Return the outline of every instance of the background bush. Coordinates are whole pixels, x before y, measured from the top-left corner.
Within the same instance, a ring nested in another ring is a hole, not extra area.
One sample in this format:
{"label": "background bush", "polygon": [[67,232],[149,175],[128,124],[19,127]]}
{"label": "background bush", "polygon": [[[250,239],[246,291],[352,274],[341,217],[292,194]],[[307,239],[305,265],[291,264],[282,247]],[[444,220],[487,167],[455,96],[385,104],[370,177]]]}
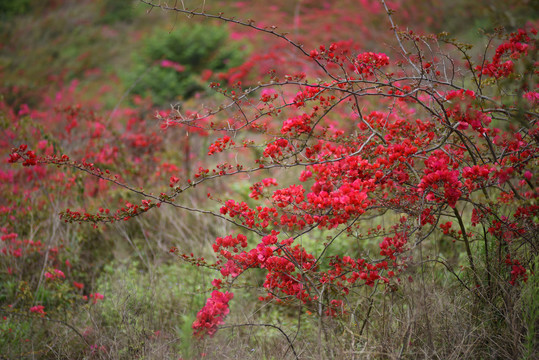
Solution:
{"label": "background bush", "polygon": [[[208,91],[208,79],[212,74],[223,72],[233,67],[240,65],[245,55],[244,47],[236,42],[228,41],[229,36],[225,27],[194,23],[185,24],[181,23],[170,30],[160,29],[144,40],[142,49],[138,51],[134,57],[134,67],[125,76],[127,86],[133,84],[131,93],[145,96],[149,95],[156,106],[165,105],[182,100],[188,99],[198,93]],[[183,70],[179,71],[175,68],[163,66],[161,61],[170,61],[181,66]]]}

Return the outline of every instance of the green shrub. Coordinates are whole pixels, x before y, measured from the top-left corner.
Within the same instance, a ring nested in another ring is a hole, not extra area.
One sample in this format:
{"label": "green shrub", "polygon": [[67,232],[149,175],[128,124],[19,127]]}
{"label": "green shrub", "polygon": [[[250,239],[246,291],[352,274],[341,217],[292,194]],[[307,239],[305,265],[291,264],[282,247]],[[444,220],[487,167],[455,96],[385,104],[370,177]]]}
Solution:
{"label": "green shrub", "polygon": [[19,0],[15,1],[11,0],[0,0],[0,19],[8,18],[12,16],[20,15],[25,14],[31,10],[31,0]]}
{"label": "green shrub", "polygon": [[134,14],[133,9],[135,5],[134,4],[133,0],[101,0],[99,4],[100,8],[101,14],[100,22],[104,24],[112,24],[116,22],[130,22],[133,18]]}
{"label": "green shrub", "polygon": [[[240,45],[227,43],[228,34],[223,27],[194,24],[189,26],[183,25],[169,33],[162,30],[156,32],[144,42],[144,48],[136,55],[135,66],[125,77],[128,86],[133,86],[132,93],[142,95],[150,95],[156,105],[164,105],[179,99],[186,99],[207,88],[206,82],[201,78],[203,70],[207,74],[225,71],[230,68],[240,65],[245,55]],[[162,61],[168,61],[181,66],[182,70],[172,67],[163,66]]]}

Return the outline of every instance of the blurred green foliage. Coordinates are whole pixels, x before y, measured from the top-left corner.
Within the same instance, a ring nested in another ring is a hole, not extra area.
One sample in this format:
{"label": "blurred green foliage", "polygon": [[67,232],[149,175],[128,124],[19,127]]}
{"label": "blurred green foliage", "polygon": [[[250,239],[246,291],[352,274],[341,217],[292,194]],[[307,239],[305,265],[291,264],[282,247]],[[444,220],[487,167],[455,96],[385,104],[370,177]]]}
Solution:
{"label": "blurred green foliage", "polygon": [[0,19],[8,18],[15,15],[19,15],[27,13],[31,8],[31,4],[32,0],[0,0]]}
{"label": "blurred green foliage", "polygon": [[118,22],[129,22],[133,20],[134,15],[134,7],[136,3],[132,0],[99,0],[100,6],[101,16],[99,22],[103,24],[112,24]]}
{"label": "blurred green foliage", "polygon": [[446,6],[445,11],[451,14],[438,23],[441,31],[446,31],[455,35],[461,40],[472,41],[476,41],[480,40],[480,36],[479,29],[486,32],[493,32],[496,27],[503,27],[510,31],[514,31],[520,27],[524,26],[528,21],[533,21],[539,19],[539,2],[532,0],[519,0],[505,1],[479,0],[475,1],[463,0],[458,0],[454,2],[445,2],[443,6]]}
{"label": "blurred green foliage", "polygon": [[[127,86],[133,86],[132,93],[142,95],[150,95],[155,105],[166,105],[179,99],[187,99],[207,88],[207,84],[201,77],[203,71],[214,73],[222,72],[232,67],[240,65],[245,56],[245,52],[240,44],[228,42],[228,33],[223,26],[210,26],[206,24],[192,23],[188,25],[181,25],[176,29],[169,32],[162,29],[156,31],[144,41],[142,49],[135,56],[135,66],[124,75]],[[183,69],[182,71],[169,67],[161,66],[164,59],[180,65]]]}
{"label": "blurred green foliage", "polygon": [[527,328],[526,339],[525,343],[526,349],[525,359],[532,359],[539,345],[539,339],[537,335],[539,328],[539,276],[538,272],[539,268],[539,256],[535,256],[534,266],[535,272],[533,272],[524,286],[523,294],[524,303],[525,321]]}

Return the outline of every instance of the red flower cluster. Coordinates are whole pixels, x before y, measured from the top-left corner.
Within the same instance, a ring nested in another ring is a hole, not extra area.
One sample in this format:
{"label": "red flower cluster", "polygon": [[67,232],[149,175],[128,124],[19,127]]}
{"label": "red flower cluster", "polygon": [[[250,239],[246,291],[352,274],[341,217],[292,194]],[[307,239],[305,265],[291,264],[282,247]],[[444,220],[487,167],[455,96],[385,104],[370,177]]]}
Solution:
{"label": "red flower cluster", "polygon": [[261,181],[263,182],[258,182],[254,184],[250,187],[251,192],[248,196],[254,199],[257,201],[262,194],[263,189],[270,186],[276,186],[278,185],[275,178],[266,178]]}
{"label": "red flower cluster", "polygon": [[[91,293],[89,296],[90,300],[91,298],[94,305],[95,304],[100,300],[104,299],[104,295],[96,292],[97,293]],[[88,298],[86,295],[82,297],[84,300],[88,300]]]}
{"label": "red flower cluster", "polygon": [[389,65],[389,57],[383,53],[379,53],[367,52],[358,55],[355,64],[355,73],[363,75],[372,75],[375,69],[379,69],[383,66]]}
{"label": "red flower cluster", "polygon": [[[484,75],[496,78],[496,79],[508,76],[514,72],[514,64],[512,60],[518,59],[522,56],[527,54],[534,45],[533,39],[530,36],[530,34],[537,35],[537,30],[533,28],[528,32],[523,29],[519,29],[518,32],[511,34],[509,41],[502,43],[496,50],[495,54],[490,62],[486,62],[483,66],[477,65],[476,70]],[[502,60],[506,55],[508,52],[510,60],[503,61]]]}
{"label": "red flower cluster", "polygon": [[[446,154],[441,151],[436,151],[425,161],[426,169],[424,170],[425,174],[418,186],[418,193],[426,195],[426,199],[430,201],[441,202],[447,202],[450,207],[454,208],[462,193],[460,189],[462,184],[459,180],[459,170],[450,170],[448,167],[452,162]],[[438,190],[442,185],[444,189],[444,193],[442,195]]]}
{"label": "red flower cluster", "polygon": [[511,278],[509,282],[512,285],[518,285],[519,281],[527,282],[528,277],[526,269],[523,267],[517,259],[511,259],[511,255],[507,253],[505,262],[506,266],[510,268],[511,270],[510,274]]}
{"label": "red flower cluster", "polygon": [[295,117],[290,118],[284,121],[281,131],[282,134],[292,133],[296,134],[309,133],[312,129],[310,124],[311,122],[310,116],[304,113],[303,115]]}
{"label": "red flower cluster", "polygon": [[18,162],[19,159],[24,158],[23,166],[33,166],[37,165],[37,157],[34,151],[30,150],[26,151],[27,149],[27,145],[25,144],[21,144],[18,149],[13,149],[11,154],[9,155],[10,157],[8,161],[10,163],[14,163]]}
{"label": "red flower cluster", "polygon": [[65,275],[62,271],[58,269],[54,269],[54,271],[53,273],[47,272],[43,275],[48,279],[50,280],[59,279],[65,279]]}
{"label": "red flower cluster", "polygon": [[198,312],[197,317],[192,326],[195,336],[202,336],[206,335],[211,336],[216,332],[219,325],[223,323],[224,318],[229,312],[228,302],[233,298],[233,294],[228,292],[213,291],[210,298],[207,301],[204,307]]}
{"label": "red flower cluster", "polygon": [[212,155],[216,153],[222,152],[225,148],[227,148],[231,147],[235,145],[235,143],[227,134],[223,137],[218,139],[213,143],[209,146],[209,148],[208,155]]}
{"label": "red flower cluster", "polygon": [[40,314],[42,318],[43,317],[47,314],[46,313],[44,310],[44,306],[42,305],[37,305],[30,308],[30,312],[38,314]]}
{"label": "red flower cluster", "polygon": [[272,142],[267,145],[264,151],[263,156],[269,158],[278,158],[278,157],[283,155],[283,150],[286,150],[289,146],[289,142],[285,139],[281,138],[274,141]]}

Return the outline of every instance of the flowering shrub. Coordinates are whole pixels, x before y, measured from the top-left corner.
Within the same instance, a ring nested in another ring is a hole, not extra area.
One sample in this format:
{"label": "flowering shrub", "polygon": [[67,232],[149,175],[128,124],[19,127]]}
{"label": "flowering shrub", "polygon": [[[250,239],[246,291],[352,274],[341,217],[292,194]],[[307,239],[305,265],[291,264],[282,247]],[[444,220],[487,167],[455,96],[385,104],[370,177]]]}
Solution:
{"label": "flowering shrub", "polygon": [[[249,139],[249,128],[261,130],[267,136],[261,157],[254,159],[257,167],[246,167],[244,163],[218,165],[213,176],[231,176],[279,168],[301,168],[300,183],[282,187],[264,194],[264,182],[255,182],[250,197],[263,203],[255,207],[234,200],[214,199],[223,203],[218,215],[260,236],[260,242],[250,249],[242,234],[217,239],[213,246],[222,278],[213,282],[231,284],[246,271],[258,267],[266,271],[264,301],[291,302],[295,299],[310,309],[324,309],[319,315],[345,316],[353,310],[346,305],[351,290],[366,286],[398,284],[410,258],[405,256],[437,230],[439,222],[450,218],[440,229],[463,244],[467,256],[472,292],[481,292],[491,284],[477,268],[478,246],[473,244],[481,238],[487,255],[490,248],[530,260],[535,248],[532,239],[538,227],[530,221],[537,215],[533,202],[537,195],[537,185],[528,179],[536,170],[537,119],[533,111],[534,103],[507,105],[503,94],[481,82],[481,76],[506,77],[515,71],[514,63],[500,61],[505,54],[524,63],[529,55],[536,52],[536,29],[521,29],[497,48],[492,60],[486,60],[465,75],[476,82],[475,89],[459,87],[454,79],[455,71],[444,66],[444,43],[465,52],[465,48],[445,38],[429,37],[395,31],[400,48],[415,49],[400,55],[405,59],[394,61],[385,53],[362,52],[352,57],[336,43],[308,52],[281,33],[248,23],[242,25],[283,38],[317,68],[326,74],[327,79],[311,82],[305,73],[287,75],[282,79],[274,75],[270,84],[243,90],[243,96],[234,91],[221,90],[242,111],[242,117],[223,125],[215,115],[195,114],[189,118],[169,117],[166,121],[195,126],[203,119],[214,118],[210,130],[234,133],[235,141],[227,134],[209,147],[209,154],[232,150],[237,143],[249,144],[261,141]],[[398,221],[379,235],[380,258],[364,258],[361,253],[324,256],[342,233],[360,240],[362,218],[384,217],[388,211],[398,216]],[[219,292],[214,292],[193,326],[196,334],[212,334],[228,312],[228,300],[220,301]],[[335,232],[319,254],[314,254],[297,242],[316,228]],[[529,94],[536,79],[537,63],[520,68],[521,90]],[[526,280],[526,267],[511,259],[507,282],[515,286]],[[165,203],[173,200],[179,193],[213,178],[201,176],[160,200]],[[526,219],[517,214],[501,215],[499,206],[518,200],[514,211],[525,211],[530,217]],[[503,126],[518,108],[525,109],[520,128]],[[467,223],[465,205],[483,220],[474,222],[485,230],[476,232]],[[268,97],[267,86],[280,87],[281,106],[274,106],[275,96]],[[264,120],[265,116],[283,117],[282,126]],[[160,6],[170,10],[211,17],[204,13]],[[279,180],[272,179],[271,186],[279,186]],[[434,47],[440,48],[435,54],[427,52]],[[488,268],[493,259],[484,259]],[[494,119],[501,127],[491,126]],[[454,220],[457,231],[451,232]],[[259,98],[254,94],[264,89]]]}

